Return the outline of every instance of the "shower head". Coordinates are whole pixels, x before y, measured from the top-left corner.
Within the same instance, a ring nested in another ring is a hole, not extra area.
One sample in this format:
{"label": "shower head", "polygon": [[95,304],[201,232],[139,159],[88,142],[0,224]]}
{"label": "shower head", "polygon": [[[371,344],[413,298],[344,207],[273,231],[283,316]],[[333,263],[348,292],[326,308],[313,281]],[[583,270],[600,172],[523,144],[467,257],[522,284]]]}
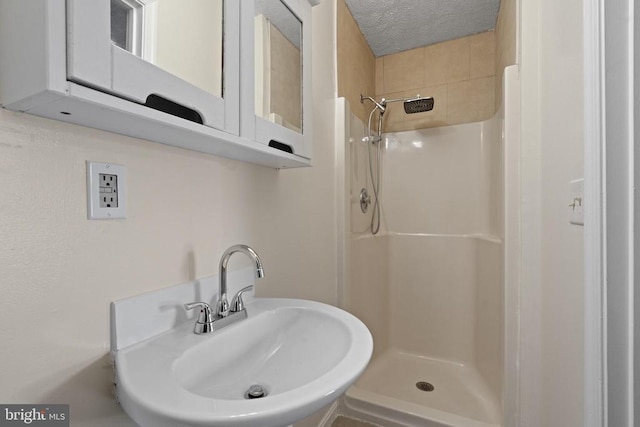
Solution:
{"label": "shower head", "polygon": [[361,93],[360,98],[361,103],[368,100],[375,104],[375,109],[379,110],[381,115],[385,113],[388,103],[398,102],[402,101],[404,105],[404,110],[406,114],[410,114],[431,111],[434,107],[434,97],[421,97],[417,94],[415,98],[408,98],[388,99],[382,98],[380,102],[369,96],[363,96]]}
{"label": "shower head", "polygon": [[430,111],[434,108],[434,97],[418,97],[417,98],[404,100],[404,110],[406,114],[410,114],[423,112]]}

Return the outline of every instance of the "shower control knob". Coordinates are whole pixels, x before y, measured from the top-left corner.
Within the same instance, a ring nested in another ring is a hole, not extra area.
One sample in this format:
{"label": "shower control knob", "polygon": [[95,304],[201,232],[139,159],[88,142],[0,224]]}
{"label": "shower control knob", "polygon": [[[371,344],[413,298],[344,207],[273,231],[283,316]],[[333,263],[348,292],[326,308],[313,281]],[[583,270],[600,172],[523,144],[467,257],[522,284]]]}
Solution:
{"label": "shower control knob", "polygon": [[361,210],[364,213],[366,213],[371,202],[371,199],[366,188],[362,188],[359,198]]}

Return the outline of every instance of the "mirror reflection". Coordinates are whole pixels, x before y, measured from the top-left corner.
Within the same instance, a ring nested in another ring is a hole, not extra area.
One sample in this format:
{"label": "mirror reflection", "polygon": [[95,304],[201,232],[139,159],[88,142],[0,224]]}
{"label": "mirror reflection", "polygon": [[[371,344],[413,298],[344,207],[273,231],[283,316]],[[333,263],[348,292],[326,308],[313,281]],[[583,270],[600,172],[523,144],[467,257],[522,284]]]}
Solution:
{"label": "mirror reflection", "polygon": [[272,122],[277,123],[302,134],[302,23],[281,0],[256,0],[255,21],[255,83],[256,93],[255,102],[256,115]]}
{"label": "mirror reflection", "polygon": [[218,97],[223,97],[223,0],[111,0],[111,39],[113,44],[134,54],[176,76]]}

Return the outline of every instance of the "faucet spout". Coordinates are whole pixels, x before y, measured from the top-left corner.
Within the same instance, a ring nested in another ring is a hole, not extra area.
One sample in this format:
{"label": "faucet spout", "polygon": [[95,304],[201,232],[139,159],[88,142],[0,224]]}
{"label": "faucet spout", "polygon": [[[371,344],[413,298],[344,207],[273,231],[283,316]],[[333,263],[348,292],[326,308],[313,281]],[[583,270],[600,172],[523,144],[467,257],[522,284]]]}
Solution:
{"label": "faucet spout", "polygon": [[261,260],[256,252],[251,247],[241,244],[240,244],[229,247],[224,253],[220,261],[219,270],[219,278],[218,301],[216,307],[216,312],[219,316],[224,317],[228,314],[229,308],[227,297],[227,265],[230,258],[234,253],[239,252],[246,254],[252,261],[255,265],[255,272],[256,278],[260,278],[264,277],[264,271]]}

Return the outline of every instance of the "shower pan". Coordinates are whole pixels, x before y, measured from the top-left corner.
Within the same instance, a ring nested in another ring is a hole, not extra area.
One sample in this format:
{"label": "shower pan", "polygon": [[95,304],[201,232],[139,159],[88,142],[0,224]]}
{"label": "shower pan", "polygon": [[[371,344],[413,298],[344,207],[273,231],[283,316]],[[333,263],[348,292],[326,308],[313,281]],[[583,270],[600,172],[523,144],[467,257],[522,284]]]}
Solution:
{"label": "shower pan", "polygon": [[[348,103],[340,99],[337,118],[344,123],[344,234],[342,238],[343,280],[342,305],[366,323],[374,338],[373,360],[362,376],[346,393],[338,409],[340,413],[388,427],[497,427],[503,425],[512,387],[512,375],[503,368],[512,365],[505,338],[508,291],[504,280],[503,157],[506,143],[503,128],[514,116],[503,107],[493,118],[482,122],[384,134],[382,125],[373,128],[350,113]],[[378,175],[379,213],[372,209],[362,214],[359,195],[363,187],[369,188]],[[384,117],[385,103],[370,99]],[[513,73],[505,76],[505,85],[514,84]],[[374,215],[379,215],[380,226],[375,227]],[[418,104],[405,104],[409,111]]]}

